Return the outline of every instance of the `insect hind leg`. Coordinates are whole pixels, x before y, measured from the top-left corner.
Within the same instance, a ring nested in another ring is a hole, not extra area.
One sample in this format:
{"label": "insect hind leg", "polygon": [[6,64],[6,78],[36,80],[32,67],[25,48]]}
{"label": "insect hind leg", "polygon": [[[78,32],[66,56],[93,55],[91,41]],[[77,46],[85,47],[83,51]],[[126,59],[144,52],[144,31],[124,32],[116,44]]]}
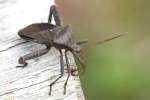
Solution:
{"label": "insect hind leg", "polygon": [[56,25],[61,26],[63,25],[63,20],[58,11],[57,7],[54,5],[52,5],[50,9],[50,11],[48,19],[48,23],[51,23],[52,19],[52,17],[53,15]]}

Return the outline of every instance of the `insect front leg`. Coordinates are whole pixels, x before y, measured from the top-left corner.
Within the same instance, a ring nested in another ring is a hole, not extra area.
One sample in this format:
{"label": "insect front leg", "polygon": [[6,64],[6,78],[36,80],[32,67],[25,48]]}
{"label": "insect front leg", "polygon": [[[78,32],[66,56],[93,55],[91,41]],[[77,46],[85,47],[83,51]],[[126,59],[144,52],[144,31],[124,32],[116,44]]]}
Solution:
{"label": "insect front leg", "polygon": [[61,16],[59,15],[57,7],[54,5],[52,5],[50,9],[48,20],[48,23],[51,23],[52,19],[52,17],[53,15],[56,25],[62,26],[63,24],[63,20]]}
{"label": "insect front leg", "polygon": [[42,50],[36,51],[29,54],[23,56],[19,58],[18,62],[20,62],[18,63],[23,65],[21,66],[15,66],[18,67],[22,67],[23,68],[27,66],[29,64],[25,61],[27,60],[35,58],[43,55],[47,53],[49,53],[47,52],[51,49],[50,48],[48,45],[47,48]]}
{"label": "insect front leg", "polygon": [[64,72],[64,65],[63,56],[61,48],[59,51],[60,53],[60,67],[61,67],[60,71],[61,73],[59,77],[50,84],[49,96],[50,94],[51,96],[52,86],[63,76]]}
{"label": "insect front leg", "polygon": [[[85,70],[85,64],[84,60],[80,58],[79,54],[73,51],[72,52],[73,56],[74,54],[75,60],[76,58],[79,62],[83,70],[83,74]],[[78,76],[78,74],[74,74],[75,71],[76,73],[77,69],[72,69],[71,71],[71,75],[76,76]]]}

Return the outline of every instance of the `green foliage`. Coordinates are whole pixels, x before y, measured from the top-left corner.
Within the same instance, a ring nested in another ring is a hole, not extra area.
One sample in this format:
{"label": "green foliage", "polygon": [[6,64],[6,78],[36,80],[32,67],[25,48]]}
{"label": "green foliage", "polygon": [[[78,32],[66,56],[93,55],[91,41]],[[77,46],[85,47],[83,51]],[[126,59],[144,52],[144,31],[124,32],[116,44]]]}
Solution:
{"label": "green foliage", "polygon": [[[84,53],[87,66],[85,75],[81,76],[82,84],[86,98],[86,100],[150,100],[150,61],[149,63],[150,55],[150,28],[149,30],[150,22],[150,5],[149,7],[150,1],[148,0],[90,0],[82,0],[85,2],[81,2],[84,8],[79,10],[78,6],[74,7],[73,9],[77,8],[80,13],[75,13],[78,11],[74,11],[70,9],[66,12],[70,11],[73,15],[74,12],[75,18],[68,20],[69,16],[65,16],[68,23],[72,23],[76,34],[75,35],[79,37],[88,37],[91,42],[95,42],[100,40],[107,36],[112,35],[116,33],[122,33],[129,32],[124,36],[101,45],[93,48],[89,48],[89,45],[85,46],[84,49],[85,53]],[[74,3],[71,7],[76,4]]]}

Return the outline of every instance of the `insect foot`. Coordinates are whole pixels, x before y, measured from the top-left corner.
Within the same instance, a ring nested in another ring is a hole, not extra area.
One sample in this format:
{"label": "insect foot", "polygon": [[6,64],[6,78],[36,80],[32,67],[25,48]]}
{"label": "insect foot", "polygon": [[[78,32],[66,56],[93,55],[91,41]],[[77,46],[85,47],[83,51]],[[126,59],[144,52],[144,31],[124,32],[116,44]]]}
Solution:
{"label": "insect foot", "polygon": [[18,61],[20,65],[21,64],[23,65],[17,66],[15,67],[17,68],[21,68],[19,67],[23,68],[27,66],[29,64],[26,62],[25,61],[21,56]]}

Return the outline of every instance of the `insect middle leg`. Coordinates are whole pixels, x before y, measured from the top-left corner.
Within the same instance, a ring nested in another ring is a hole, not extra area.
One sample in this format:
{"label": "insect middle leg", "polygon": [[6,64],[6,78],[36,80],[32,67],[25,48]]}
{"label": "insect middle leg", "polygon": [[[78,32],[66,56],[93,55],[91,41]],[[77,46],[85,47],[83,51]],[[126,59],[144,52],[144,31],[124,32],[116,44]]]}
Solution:
{"label": "insect middle leg", "polygon": [[47,48],[37,51],[31,53],[23,56],[19,58],[18,62],[20,62],[18,63],[23,65],[19,66],[15,66],[18,67],[22,67],[23,68],[27,66],[29,64],[25,61],[27,60],[35,58],[43,55],[47,53],[48,53],[49,49],[50,51],[50,46],[47,46]]}
{"label": "insect middle leg", "polygon": [[70,75],[71,72],[70,69],[69,63],[67,55],[67,49],[65,52],[65,57],[67,69],[68,75],[66,80],[64,84],[64,94],[66,94],[66,88]]}
{"label": "insect middle leg", "polygon": [[60,71],[61,73],[59,77],[50,84],[49,96],[50,94],[51,96],[52,86],[63,76],[64,72],[64,65],[63,56],[61,48],[59,51],[60,53],[60,67],[61,67]]}

